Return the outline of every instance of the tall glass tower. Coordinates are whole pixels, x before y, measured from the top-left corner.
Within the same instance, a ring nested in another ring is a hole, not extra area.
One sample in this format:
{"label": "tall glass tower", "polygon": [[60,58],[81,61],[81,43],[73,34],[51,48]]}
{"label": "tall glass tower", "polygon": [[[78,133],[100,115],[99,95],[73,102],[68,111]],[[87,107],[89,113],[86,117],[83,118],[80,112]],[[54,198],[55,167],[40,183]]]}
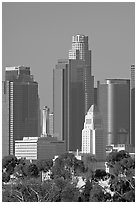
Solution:
{"label": "tall glass tower", "polygon": [[72,48],[73,49],[69,50],[69,59],[74,60],[80,60],[84,62],[84,72],[83,76],[84,86],[85,104],[85,113],[86,115],[90,107],[94,102],[94,77],[92,76],[91,67],[91,50],[89,50],[88,45],[88,36],[82,35],[76,34],[78,35],[72,36]]}
{"label": "tall glass tower", "polygon": [[38,116],[39,106],[38,87],[38,83],[33,80],[33,76],[31,75],[30,74],[30,67],[21,66],[18,66],[14,67],[6,67],[5,74],[5,81],[3,81],[2,100],[2,107],[3,111],[2,112],[3,117],[2,122],[2,141],[3,153],[2,151],[3,156],[8,156],[6,155],[12,154],[12,156],[15,152],[15,140],[22,140],[24,136],[25,137],[38,137]]}
{"label": "tall glass tower", "polygon": [[91,52],[88,48],[88,37],[83,35],[77,35],[72,37],[72,48],[69,52],[69,60],[58,60],[56,67],[53,72],[53,100],[54,122],[54,133],[60,140],[64,140],[66,145],[66,151],[76,151],[78,148],[80,151],[81,147],[82,138],[81,134],[83,127],[85,116],[87,112],[91,106],[94,102],[94,78],[91,74]]}

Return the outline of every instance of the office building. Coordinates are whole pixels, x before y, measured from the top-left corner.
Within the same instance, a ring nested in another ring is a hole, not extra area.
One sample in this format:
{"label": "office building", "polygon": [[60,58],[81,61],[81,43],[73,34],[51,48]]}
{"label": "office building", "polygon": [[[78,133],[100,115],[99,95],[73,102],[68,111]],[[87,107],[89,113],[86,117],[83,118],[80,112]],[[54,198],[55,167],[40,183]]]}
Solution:
{"label": "office building", "polygon": [[40,97],[38,97],[38,135],[39,137],[42,133],[42,119],[41,114],[42,116],[40,105]]}
{"label": "office building", "polygon": [[68,116],[67,109],[67,105],[69,98],[68,88],[69,84],[68,78],[69,60],[61,59],[63,60],[58,60],[58,63],[53,71],[53,111],[54,115],[53,122],[53,128],[54,136],[58,138],[60,140],[66,140],[64,130],[65,132],[66,127],[65,118],[69,117]]}
{"label": "office building", "polygon": [[97,88],[94,88],[94,105],[98,106],[97,105]]}
{"label": "office building", "polygon": [[53,117],[54,119],[54,114],[53,113],[49,113],[49,135],[52,136],[53,136],[53,119],[54,121]]}
{"label": "office building", "polygon": [[131,82],[130,87],[131,89],[135,88],[135,65],[131,65]]}
{"label": "office building", "polygon": [[30,161],[37,160],[52,159],[56,156],[58,156],[64,153],[65,153],[65,146],[64,141],[58,141],[56,137],[51,137],[47,136],[45,137],[25,137],[21,140],[15,140],[15,156],[18,158],[25,158],[28,160],[32,160]]}
{"label": "office building", "polygon": [[91,74],[91,52],[88,48],[88,37],[79,35],[77,35],[72,37],[72,50],[69,51],[69,60],[58,60],[56,67],[53,72],[53,101],[54,123],[54,135],[58,137],[60,140],[64,140],[66,144],[66,151],[76,151],[77,149],[81,150],[81,142],[82,140],[81,133],[83,126],[85,115],[90,107],[94,102],[94,78]]}
{"label": "office building", "polygon": [[130,86],[130,145],[131,143],[134,147],[135,145],[135,65],[131,65],[131,78],[130,83],[131,81]]}
{"label": "office building", "polygon": [[43,123],[42,124],[42,136],[44,137],[48,135],[49,135],[49,114],[50,110],[46,105],[43,109],[42,114],[42,119]]}
{"label": "office building", "polygon": [[62,154],[66,152],[65,145],[64,141],[60,141],[55,137],[41,137],[38,139],[37,146],[37,159],[40,160],[48,159],[52,159],[56,156],[60,156]]}
{"label": "office building", "polygon": [[106,139],[106,145],[115,144],[129,144],[130,126],[130,80],[126,79],[107,79],[105,84],[100,84],[98,81],[98,107],[102,117],[104,130],[105,131]]}
{"label": "office building", "polygon": [[104,161],[106,158],[106,144],[105,137],[103,129],[101,116],[96,106],[94,105],[92,105],[89,110],[86,116],[85,117],[84,128],[82,131],[82,153],[89,154],[90,154],[94,155],[98,162],[99,161]]}
{"label": "office building", "polygon": [[3,157],[8,155],[11,154],[13,155],[15,152],[15,140],[22,140],[24,136],[25,137],[37,137],[38,135],[38,112],[39,108],[38,87],[38,83],[34,81],[33,76],[30,75],[30,67],[19,66],[17,67],[6,67],[5,77],[5,81],[3,81],[2,99],[3,103],[2,105],[3,109],[2,128]]}
{"label": "office building", "polygon": [[[81,148],[81,133],[83,126],[85,114],[85,111],[87,106],[85,103],[85,83],[84,79],[85,69],[85,62],[82,60],[59,60],[55,70],[54,69],[53,86],[53,100],[54,122],[54,135],[58,137],[61,140],[65,140],[66,144],[66,150],[75,151],[78,149],[80,150]],[[92,94],[93,92],[94,79],[92,76]]]}
{"label": "office building", "polygon": [[90,107],[94,102],[94,82],[93,84],[94,79],[93,78],[91,68],[92,70],[91,63],[91,50],[89,50],[88,45],[88,36],[77,34],[79,35],[76,35],[72,36],[72,48],[73,49],[69,50],[69,59],[74,60],[80,60],[84,62],[84,67],[83,65],[84,71],[83,69],[84,73],[83,78],[84,82],[84,86],[85,102],[85,114],[86,114]]}
{"label": "office building", "polygon": [[20,158],[24,158],[28,160],[37,160],[37,145],[38,137],[25,137],[21,140],[15,140],[15,155],[18,159]]}

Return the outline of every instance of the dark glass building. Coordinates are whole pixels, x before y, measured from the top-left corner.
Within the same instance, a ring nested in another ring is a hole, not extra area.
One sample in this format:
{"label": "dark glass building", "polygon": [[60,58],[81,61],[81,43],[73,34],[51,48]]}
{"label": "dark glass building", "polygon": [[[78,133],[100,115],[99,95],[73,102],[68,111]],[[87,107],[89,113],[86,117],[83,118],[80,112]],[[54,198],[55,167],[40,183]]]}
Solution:
{"label": "dark glass building", "polygon": [[3,152],[3,156],[9,155],[10,154],[14,154],[15,150],[15,140],[20,140],[24,138],[22,137],[38,137],[38,130],[39,132],[38,123],[39,106],[38,89],[38,83],[34,81],[32,76],[30,74],[30,67],[19,66],[17,67],[6,67],[5,77],[5,81],[3,81],[3,94],[2,92],[3,102],[2,106],[3,108],[3,112],[2,125],[3,129],[2,134]]}
{"label": "dark glass building", "polygon": [[[66,150],[72,151],[76,151],[77,149],[81,150],[82,134],[81,136],[85,117],[85,113],[87,109],[87,103],[85,103],[86,99],[85,88],[85,61],[81,60],[59,60],[55,70],[54,71],[53,80],[54,78],[53,89],[53,100],[54,122],[54,135],[58,137],[58,139],[63,140],[66,142]],[[91,93],[93,96],[94,86],[94,78],[92,75],[91,80]]]}
{"label": "dark glass building", "polygon": [[129,133],[131,134],[130,138],[130,142],[134,147],[135,145],[135,65],[131,65],[131,76],[130,91],[130,100],[131,104],[130,109],[131,115],[130,113],[131,118],[130,127],[131,132]]}
{"label": "dark glass building", "polygon": [[115,144],[129,144],[130,132],[130,80],[124,79],[106,79],[106,84],[102,84],[98,83],[98,107],[102,116],[105,134],[106,134],[106,145]]}
{"label": "dark glass building", "polygon": [[88,49],[88,37],[83,35],[77,35],[72,37],[72,48],[69,52],[69,60],[59,60],[57,65],[53,72],[53,101],[54,123],[54,135],[58,137],[58,139],[65,141],[66,145],[66,151],[76,151],[77,149],[81,150],[82,136],[82,132],[85,116],[87,112],[90,107],[94,102],[94,78],[91,74],[91,50]]}

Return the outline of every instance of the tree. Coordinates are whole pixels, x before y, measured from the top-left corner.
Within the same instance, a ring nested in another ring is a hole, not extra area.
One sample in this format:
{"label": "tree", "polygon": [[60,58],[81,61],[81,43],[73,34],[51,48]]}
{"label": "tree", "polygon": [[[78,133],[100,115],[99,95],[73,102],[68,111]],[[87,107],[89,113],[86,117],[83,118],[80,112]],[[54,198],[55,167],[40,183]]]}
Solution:
{"label": "tree", "polygon": [[115,164],[125,158],[130,158],[130,157],[129,153],[123,150],[122,150],[118,152],[112,152],[108,155],[107,160],[107,162],[110,168],[111,166],[113,168]]}
{"label": "tree", "polygon": [[110,153],[107,159],[108,165],[113,171],[114,177],[110,179],[111,189],[114,193],[113,201],[127,202],[131,201],[131,202],[135,200],[135,182],[134,184],[135,178],[135,160],[132,158],[131,157],[128,152],[124,151],[119,151],[121,152],[114,152]]}
{"label": "tree", "polygon": [[28,177],[38,177],[39,171],[36,165],[34,164],[30,164],[29,166],[28,164],[27,173]]}
{"label": "tree", "polygon": [[85,169],[84,162],[75,158],[74,163],[74,173],[77,175],[81,174],[79,173],[84,173],[85,171]]}
{"label": "tree", "polygon": [[88,180],[87,179],[85,186],[85,187],[82,193],[81,194],[81,198],[83,202],[89,202],[90,194],[90,192],[93,186],[92,185],[92,181]]}
{"label": "tree", "polygon": [[10,174],[6,172],[2,172],[2,182],[3,182],[7,183],[10,179]]}
{"label": "tree", "polygon": [[74,166],[75,156],[71,153],[67,153],[63,154],[56,159],[55,162],[55,163],[51,171],[52,171],[52,176],[51,176],[52,178],[59,177],[63,177],[65,179],[70,179],[72,175],[72,173],[74,170]]}
{"label": "tree", "polygon": [[85,170],[83,161],[77,160],[74,155],[75,154],[69,153],[64,153],[55,160],[55,163],[52,169],[52,178],[59,177],[63,177],[65,179],[71,179],[73,174],[76,174],[74,175],[81,173],[79,172],[84,172],[84,170]]}
{"label": "tree", "polygon": [[105,170],[101,169],[96,169],[95,173],[94,177],[95,175],[95,178],[99,179],[103,179],[107,174]]}
{"label": "tree", "polygon": [[103,191],[102,187],[96,184],[97,185],[93,186],[92,190],[90,192],[90,196],[89,201],[92,202],[105,202],[105,195]]}
{"label": "tree", "polygon": [[5,171],[10,175],[14,172],[14,170],[15,166],[19,163],[18,162],[17,158],[13,155],[8,155],[10,156],[5,156],[2,160],[2,170]]}
{"label": "tree", "polygon": [[75,187],[76,186],[70,183],[67,183],[67,184],[63,190],[62,192],[61,201],[64,202],[77,202],[79,198],[79,194],[78,189]]}
{"label": "tree", "polygon": [[43,171],[46,172],[52,168],[53,164],[53,163],[52,159],[48,159],[46,160],[38,160],[36,164],[38,168],[39,171]]}

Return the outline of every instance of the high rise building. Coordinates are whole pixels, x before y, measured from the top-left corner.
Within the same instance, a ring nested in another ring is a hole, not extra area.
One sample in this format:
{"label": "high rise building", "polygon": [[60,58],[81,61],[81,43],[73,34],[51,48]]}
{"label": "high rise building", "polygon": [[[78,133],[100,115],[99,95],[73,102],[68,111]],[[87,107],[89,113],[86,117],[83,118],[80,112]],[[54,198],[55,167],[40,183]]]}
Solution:
{"label": "high rise building", "polygon": [[[84,67],[85,63],[83,60],[71,60],[67,61],[67,63],[62,60],[63,61],[59,61],[54,72],[54,83],[53,85],[54,89],[53,93],[54,93],[53,97],[54,101],[53,103],[54,119],[54,135],[58,137],[61,140],[65,140],[66,144],[66,150],[75,151],[77,150],[75,149],[81,149],[81,139],[82,141],[81,133],[83,126],[85,114],[85,109],[86,111],[87,107],[85,103],[85,84],[83,79],[84,77],[85,65]],[[94,84],[94,79],[92,76],[92,84]],[[93,92],[93,85],[92,87],[92,94]]]}
{"label": "high rise building", "polygon": [[77,34],[79,35],[72,36],[72,48],[73,49],[69,50],[69,59],[74,60],[80,60],[84,62],[84,72],[83,76],[84,84],[85,103],[85,114],[86,114],[90,107],[94,102],[94,85],[93,80],[94,82],[94,77],[90,75],[92,75],[91,68],[92,70],[91,63],[91,50],[89,50],[88,45],[88,36]]}
{"label": "high rise building", "polygon": [[97,105],[97,88],[94,88],[94,105],[98,106]]}
{"label": "high rise building", "polygon": [[54,136],[55,136],[60,140],[64,140],[65,138],[65,134],[67,133],[64,133],[66,129],[66,128],[65,118],[69,117],[68,116],[67,112],[67,104],[69,99],[68,94],[68,90],[69,83],[68,79],[69,75],[68,74],[69,64],[69,60],[65,60],[58,60],[58,63],[53,71],[53,111],[54,115],[53,124],[53,128]]}
{"label": "high rise building", "polygon": [[96,106],[94,105],[92,105],[89,110],[86,116],[85,117],[84,128],[82,131],[82,153],[86,153],[93,154],[98,161],[105,161],[106,157],[106,142],[104,136],[105,136],[104,133],[102,123],[102,119],[100,114]]}
{"label": "high rise building", "polygon": [[54,116],[53,113],[49,113],[49,135],[52,136],[53,136],[53,120]]}
{"label": "high rise building", "polygon": [[[72,37],[72,48],[73,49],[69,50],[69,59],[78,59],[86,61],[86,65],[89,66],[91,66],[91,54],[91,50],[88,49],[88,36],[82,35],[78,35],[80,34],[73,36]],[[90,73],[91,71],[91,67],[90,68]]]}
{"label": "high rise building", "polygon": [[42,136],[46,136],[49,135],[49,114],[50,110],[46,105],[43,109],[42,114],[42,119],[43,123],[42,128]]}
{"label": "high rise building", "polygon": [[77,35],[72,37],[72,48],[69,52],[69,60],[59,60],[53,73],[53,101],[54,123],[54,133],[60,140],[64,140],[66,143],[66,150],[75,151],[78,149],[81,150],[81,142],[82,140],[81,133],[83,126],[85,115],[90,107],[94,102],[94,78],[91,74],[91,52],[88,48],[88,37],[81,35]]}
{"label": "high rise building", "polygon": [[130,87],[131,89],[135,88],[135,65],[131,65],[131,82]]}
{"label": "high rise building", "polygon": [[103,119],[103,124],[106,136],[106,145],[115,144],[129,144],[130,126],[130,80],[126,79],[107,79],[105,84],[100,84],[98,81],[98,107]]}
{"label": "high rise building", "polygon": [[130,86],[130,142],[134,147],[135,145],[135,65],[131,65],[131,79],[130,83],[131,81]]}
{"label": "high rise building", "polygon": [[38,111],[39,107],[38,90],[38,83],[33,80],[33,76],[30,75],[30,68],[28,67],[22,66],[18,66],[16,67],[6,67],[5,77],[5,81],[3,81],[2,99],[3,103],[2,105],[3,109],[2,127],[3,131],[2,130],[3,156],[5,156],[16,153],[15,152],[15,140],[19,140],[26,136],[29,137],[37,137],[38,135]]}

